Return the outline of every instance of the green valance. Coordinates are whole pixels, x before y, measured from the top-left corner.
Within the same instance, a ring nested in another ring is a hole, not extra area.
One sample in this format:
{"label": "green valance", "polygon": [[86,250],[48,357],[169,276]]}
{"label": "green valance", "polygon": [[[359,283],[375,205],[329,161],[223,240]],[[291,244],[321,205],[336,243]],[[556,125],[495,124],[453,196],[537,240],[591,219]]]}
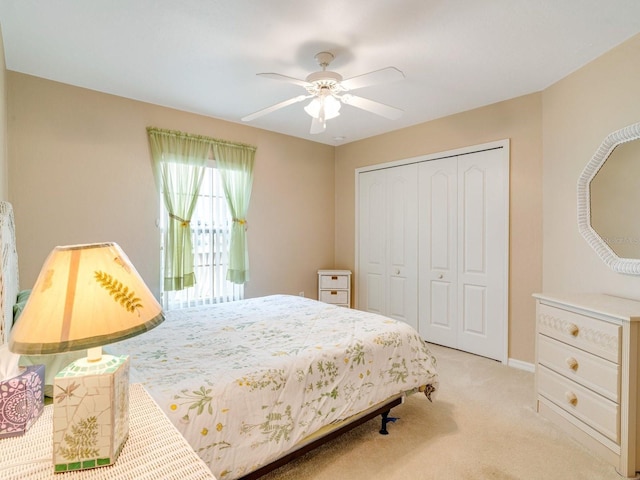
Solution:
{"label": "green valance", "polygon": [[240,148],[247,149],[255,153],[257,147],[246,144],[228,141],[206,136],[187,133],[179,131],[164,129],[153,127],[147,127],[147,133],[166,136],[171,136],[176,138],[198,140],[207,143],[212,146],[216,145],[234,148]]}

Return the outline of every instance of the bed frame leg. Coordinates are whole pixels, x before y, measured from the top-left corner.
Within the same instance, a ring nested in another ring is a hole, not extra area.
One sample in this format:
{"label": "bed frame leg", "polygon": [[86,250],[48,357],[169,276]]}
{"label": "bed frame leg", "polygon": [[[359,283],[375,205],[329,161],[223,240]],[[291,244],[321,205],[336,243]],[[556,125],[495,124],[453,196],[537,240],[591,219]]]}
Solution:
{"label": "bed frame leg", "polygon": [[382,418],[382,423],[381,430],[378,432],[383,435],[388,435],[389,432],[388,432],[386,427],[388,422],[394,422],[399,418],[395,417],[389,417],[390,410],[386,411],[381,414]]}

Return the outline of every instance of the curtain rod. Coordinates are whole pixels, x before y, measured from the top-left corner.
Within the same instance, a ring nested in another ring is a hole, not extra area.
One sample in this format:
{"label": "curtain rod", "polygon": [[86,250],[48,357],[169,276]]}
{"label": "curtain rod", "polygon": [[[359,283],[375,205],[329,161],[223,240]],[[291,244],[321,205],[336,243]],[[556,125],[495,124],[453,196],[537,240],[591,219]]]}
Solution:
{"label": "curtain rod", "polygon": [[201,140],[211,144],[215,144],[238,148],[247,148],[253,151],[257,151],[257,147],[251,145],[223,140],[218,139],[202,135],[192,134],[174,130],[162,129],[155,127],[147,127],[146,129],[148,133],[159,133],[163,135],[168,136],[187,138],[191,138]]}

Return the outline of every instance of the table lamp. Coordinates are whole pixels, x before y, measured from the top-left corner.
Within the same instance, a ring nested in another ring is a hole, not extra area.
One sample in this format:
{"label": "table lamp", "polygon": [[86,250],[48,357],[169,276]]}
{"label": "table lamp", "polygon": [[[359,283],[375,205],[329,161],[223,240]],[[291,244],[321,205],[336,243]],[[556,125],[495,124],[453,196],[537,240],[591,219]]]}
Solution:
{"label": "table lamp", "polygon": [[123,251],[115,242],[57,247],[47,257],[26,304],[11,333],[8,346],[12,352],[29,355],[49,354],[88,349],[88,356],[71,363],[56,375],[53,393],[54,423],[53,440],[53,460],[55,472],[79,470],[114,464],[126,441],[129,429],[128,387],[129,383],[129,356],[102,355],[102,345],[126,339],[148,331],[161,323],[164,319],[161,307]]}

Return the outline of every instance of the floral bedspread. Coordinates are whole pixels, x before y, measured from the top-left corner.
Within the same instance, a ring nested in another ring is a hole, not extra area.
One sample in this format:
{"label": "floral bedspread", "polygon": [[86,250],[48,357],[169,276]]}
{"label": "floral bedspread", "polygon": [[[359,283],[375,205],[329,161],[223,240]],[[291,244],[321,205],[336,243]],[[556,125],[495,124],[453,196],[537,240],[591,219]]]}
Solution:
{"label": "floral bedspread", "polygon": [[205,307],[167,312],[165,322],[150,332],[107,347],[110,353],[131,355],[131,382],[141,382],[219,480],[237,478],[275,460],[301,440],[325,425],[342,420],[398,393],[413,391],[428,384],[428,394],[437,388],[436,361],[416,331],[403,322],[356,310],[339,307],[296,296],[276,295]]}

